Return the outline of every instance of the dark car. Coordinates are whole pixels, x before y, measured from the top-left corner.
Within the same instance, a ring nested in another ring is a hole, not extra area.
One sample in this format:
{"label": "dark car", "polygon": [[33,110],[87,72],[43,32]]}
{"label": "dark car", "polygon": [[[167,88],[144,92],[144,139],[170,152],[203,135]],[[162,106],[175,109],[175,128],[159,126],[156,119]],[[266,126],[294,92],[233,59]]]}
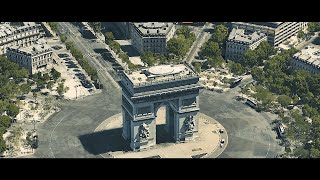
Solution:
{"label": "dark car", "polygon": [[63,54],[59,54],[57,55],[61,58],[69,57],[69,55],[64,53]]}

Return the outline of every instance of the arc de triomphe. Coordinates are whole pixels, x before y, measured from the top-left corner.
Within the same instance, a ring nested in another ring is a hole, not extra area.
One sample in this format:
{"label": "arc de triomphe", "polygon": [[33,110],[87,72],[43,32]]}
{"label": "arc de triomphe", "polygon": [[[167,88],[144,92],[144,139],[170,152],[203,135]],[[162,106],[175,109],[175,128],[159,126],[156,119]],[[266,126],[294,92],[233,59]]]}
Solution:
{"label": "arc de triomphe", "polygon": [[121,73],[122,101],[122,106],[123,128],[122,135],[124,139],[130,141],[130,147],[134,150],[144,149],[156,145],[156,114],[160,106],[166,105],[166,123],[165,128],[169,135],[177,142],[188,141],[192,140],[198,136],[198,124],[199,102],[199,92],[202,87],[199,83],[199,77],[195,72],[192,66],[186,62],[181,64],[173,65],[160,65],[141,70]]}

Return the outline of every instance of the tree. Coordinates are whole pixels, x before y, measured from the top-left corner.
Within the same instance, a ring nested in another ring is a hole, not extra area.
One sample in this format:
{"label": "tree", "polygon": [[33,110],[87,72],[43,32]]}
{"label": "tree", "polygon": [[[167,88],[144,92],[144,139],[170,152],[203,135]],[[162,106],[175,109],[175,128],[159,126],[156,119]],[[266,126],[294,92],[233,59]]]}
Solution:
{"label": "tree", "polygon": [[115,41],[111,41],[110,44],[111,49],[116,52],[116,54],[120,53],[121,49],[121,47],[119,43]]}
{"label": "tree", "polygon": [[301,39],[302,38],[305,36],[304,32],[301,30],[300,30],[297,35],[297,37]]}
{"label": "tree", "polygon": [[279,96],[278,96],[277,100],[281,105],[283,107],[288,107],[288,105],[290,105],[292,100],[289,96],[285,95],[281,95]]}
{"label": "tree", "polygon": [[105,36],[105,40],[107,44],[111,44],[109,43],[114,40],[114,36],[112,32],[107,32],[103,35]]}
{"label": "tree", "polygon": [[259,61],[259,56],[256,52],[256,51],[250,49],[248,50],[244,53],[244,55],[240,60],[240,62],[243,66],[252,68],[253,66],[257,66]]}
{"label": "tree", "polygon": [[22,94],[26,94],[30,92],[31,90],[31,89],[30,85],[26,84],[21,84],[20,86],[20,90]]}
{"label": "tree", "polygon": [[7,107],[7,112],[6,110],[7,114],[7,115],[11,116],[13,118],[17,116],[19,112],[19,106],[18,108],[15,104],[11,104],[11,102]]}
{"label": "tree", "polygon": [[262,83],[263,85],[266,80],[263,69],[262,69],[258,67],[254,67],[253,69],[252,67],[252,73],[251,71],[252,75],[253,79],[254,79],[259,82],[261,82],[261,85]]}
{"label": "tree", "polygon": [[226,39],[228,35],[228,28],[222,24],[219,25],[215,27],[217,28],[215,28],[211,38],[212,38],[213,41],[218,43],[220,47],[223,45],[226,40]]}
{"label": "tree", "polygon": [[101,32],[101,22],[89,22],[88,24],[92,27],[93,31],[99,33]]}
{"label": "tree", "polygon": [[303,115],[308,116],[306,117],[311,117],[311,118],[315,116],[319,115],[319,114],[316,108],[311,107],[311,106],[307,104],[305,105],[304,105],[302,109]]}
{"label": "tree", "polygon": [[57,93],[58,93],[60,97],[62,97],[65,91],[64,86],[64,84],[63,83],[59,83],[57,89]]}
{"label": "tree", "polygon": [[217,42],[209,41],[208,41],[198,54],[203,57],[206,58],[212,57],[213,58],[221,56],[221,51],[219,47],[219,44]]}
{"label": "tree", "polygon": [[313,158],[320,158],[320,150],[315,148],[311,148],[310,153],[310,157]]}
{"label": "tree", "polygon": [[7,128],[9,128],[11,124],[11,118],[7,116],[3,115],[1,116],[0,117],[0,126]]}
{"label": "tree", "polygon": [[230,71],[236,75],[241,75],[245,73],[245,69],[240,63],[236,63],[231,61],[231,62],[228,63],[228,65],[230,69]]}
{"label": "tree", "polygon": [[194,65],[196,72],[200,73],[201,71],[201,63],[197,62],[194,64]]}
{"label": "tree", "polygon": [[4,135],[0,134],[0,153],[3,153],[6,149],[6,143],[3,138],[3,136]]}
{"label": "tree", "polygon": [[35,92],[33,92],[33,97],[35,100],[36,102],[37,100],[37,96],[39,95]]}
{"label": "tree", "polygon": [[61,77],[61,73],[56,70],[53,68],[52,68],[50,72],[52,77],[55,81],[59,79]]}
{"label": "tree", "polygon": [[188,45],[187,41],[184,35],[181,34],[174,38],[172,38],[170,39],[167,44],[168,52],[174,54],[179,57],[183,57],[188,51],[189,48]]}
{"label": "tree", "polygon": [[60,35],[60,39],[62,43],[65,43],[67,39],[67,37],[65,35],[61,34]]}
{"label": "tree", "polygon": [[49,90],[53,90],[52,89],[54,82],[50,81],[47,83],[47,87]]}
{"label": "tree", "polygon": [[157,62],[156,59],[157,58],[155,54],[154,53],[147,51],[149,52],[146,52],[142,53],[141,58],[141,60],[145,63],[149,65],[147,66],[152,66]]}
{"label": "tree", "polygon": [[315,32],[320,31],[320,22],[309,22],[308,25],[308,31],[313,32]]}
{"label": "tree", "polygon": [[45,82],[49,81],[50,79],[50,77],[48,73],[44,73],[42,77]]}

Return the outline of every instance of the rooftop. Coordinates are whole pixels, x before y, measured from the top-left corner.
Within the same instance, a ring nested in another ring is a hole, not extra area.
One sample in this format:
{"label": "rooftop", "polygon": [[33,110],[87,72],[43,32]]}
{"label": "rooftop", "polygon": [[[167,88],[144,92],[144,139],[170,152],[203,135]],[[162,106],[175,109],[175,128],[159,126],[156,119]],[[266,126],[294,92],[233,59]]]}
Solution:
{"label": "rooftop", "polygon": [[52,51],[51,47],[46,44],[38,42],[36,43],[38,44],[34,44],[30,46],[25,47],[21,47],[15,46],[10,47],[10,49],[14,49],[20,52],[23,52],[28,54],[35,55],[48,51]]}
{"label": "rooftop", "polygon": [[257,41],[266,36],[264,33],[257,32],[249,33],[248,33],[244,31],[246,30],[242,29],[233,28],[228,38],[228,41],[234,41],[236,42],[248,44],[252,44]]}
{"label": "rooftop", "polygon": [[138,85],[142,83],[168,81],[178,79],[184,77],[190,76],[194,76],[196,75],[194,71],[188,65],[184,64],[178,64],[176,65],[161,65],[150,67],[150,68],[137,71],[134,71],[128,74],[126,74],[127,76],[134,85]]}
{"label": "rooftop", "polygon": [[9,35],[13,34],[16,30],[26,29],[25,28],[34,26],[37,24],[34,22],[23,22],[23,26],[12,26],[10,23],[6,22],[4,23],[0,23],[0,37],[7,36],[5,35]]}
{"label": "rooftop", "polygon": [[300,60],[312,65],[317,66],[315,67],[320,68],[320,49],[314,46],[307,46],[306,48],[301,50],[300,52],[296,53],[293,57]]}
{"label": "rooftop", "polygon": [[173,23],[163,22],[145,22],[143,23],[133,23],[133,24],[137,30],[138,29],[142,35],[152,35],[165,36],[171,29],[174,25]]}
{"label": "rooftop", "polygon": [[232,22],[235,24],[250,25],[262,26],[267,28],[270,29],[274,29],[280,26],[280,25],[284,23],[285,22]]}
{"label": "rooftop", "polygon": [[259,25],[265,26],[273,28],[276,28],[282,24],[284,22],[250,22],[248,23]]}

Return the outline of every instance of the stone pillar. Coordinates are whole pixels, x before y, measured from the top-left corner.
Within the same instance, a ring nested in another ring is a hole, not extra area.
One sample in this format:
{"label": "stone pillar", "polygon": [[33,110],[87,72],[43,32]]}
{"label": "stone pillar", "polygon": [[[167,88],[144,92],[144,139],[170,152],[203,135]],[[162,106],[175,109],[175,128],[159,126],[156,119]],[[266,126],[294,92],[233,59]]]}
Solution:
{"label": "stone pillar", "polygon": [[148,148],[153,146],[156,145],[156,125],[155,118],[152,118],[152,119],[137,121],[131,121],[131,140],[130,145],[131,149],[135,150],[140,150]]}
{"label": "stone pillar", "polygon": [[175,123],[176,127],[175,128],[175,133],[174,137],[176,141],[180,142],[191,141],[198,137],[198,111],[194,111],[196,112],[191,112],[180,114],[176,114]]}
{"label": "stone pillar", "polygon": [[130,137],[130,122],[127,116],[128,116],[127,112],[125,111],[127,110],[122,107],[122,114],[123,124],[122,133],[122,137],[126,140],[128,140]]}

